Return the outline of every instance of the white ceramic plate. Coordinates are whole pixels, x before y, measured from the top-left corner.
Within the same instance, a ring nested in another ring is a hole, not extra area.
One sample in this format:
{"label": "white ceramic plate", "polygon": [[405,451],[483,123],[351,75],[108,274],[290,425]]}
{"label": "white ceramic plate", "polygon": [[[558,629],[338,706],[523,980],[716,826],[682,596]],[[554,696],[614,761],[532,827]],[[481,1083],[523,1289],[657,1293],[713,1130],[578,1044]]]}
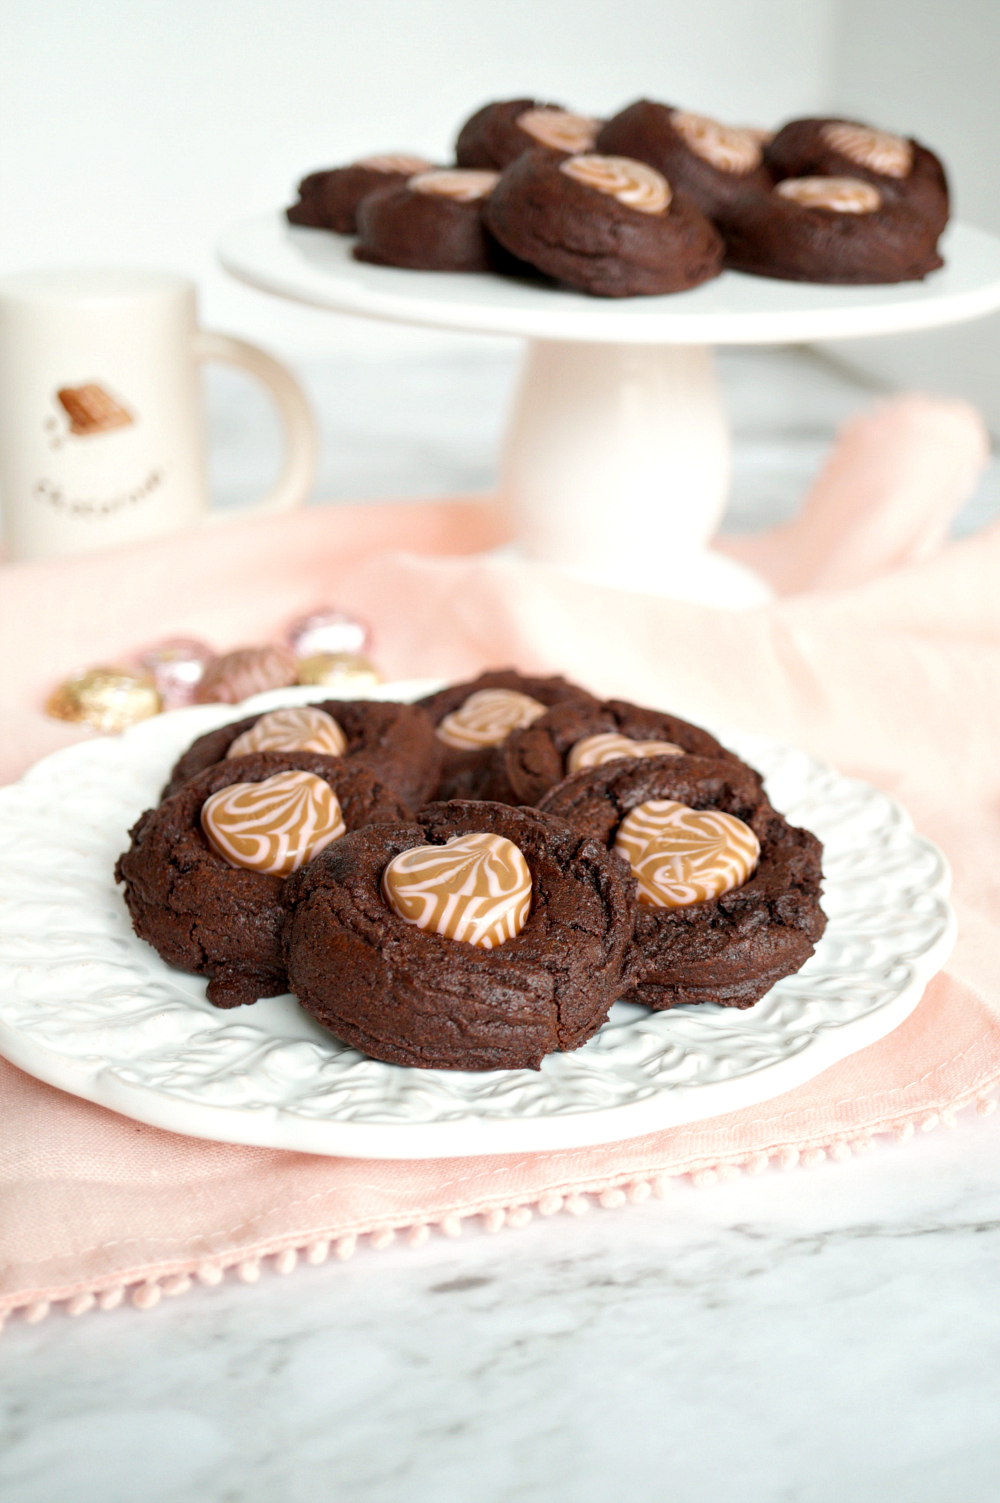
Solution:
{"label": "white ceramic plate", "polygon": [[[824,840],[826,934],[808,964],[746,1012],[705,1005],[657,1014],[619,1003],[601,1032],[580,1050],[546,1057],[540,1071],[427,1072],[372,1061],[326,1033],[288,996],[222,1012],[205,1002],[205,981],[171,969],[134,935],[111,871],[132,823],[155,799],[174,760],[196,735],[256,709],[326,697],[314,689],[263,694],[239,707],[205,706],[156,717],[119,737],[90,740],[50,756],[0,794],[0,1052],[22,1069],[58,1087],[155,1126],[200,1137],[334,1155],[415,1158],[539,1150],[613,1141],[751,1105],[790,1089],[892,1030],[909,1014],[955,942],[946,862],[893,801],[866,784],[843,778],[799,751],[756,737],[722,737],[764,773],[775,805]],[[393,685],[376,697],[413,697],[435,685]]]}
{"label": "white ceramic plate", "polygon": [[972,226],[950,225],[940,243],[946,266],[921,282],[853,287],[787,282],[728,271],[695,289],[669,296],[603,299],[486,274],[419,272],[355,262],[351,254],[354,239],[319,230],[290,226],[281,212],[240,221],[225,231],[217,247],[221,262],[231,274],[260,289],[309,304],[365,316],[449,329],[573,341],[658,344],[757,344],[864,336],[940,326],[978,317],[1000,307],[1000,239]]}

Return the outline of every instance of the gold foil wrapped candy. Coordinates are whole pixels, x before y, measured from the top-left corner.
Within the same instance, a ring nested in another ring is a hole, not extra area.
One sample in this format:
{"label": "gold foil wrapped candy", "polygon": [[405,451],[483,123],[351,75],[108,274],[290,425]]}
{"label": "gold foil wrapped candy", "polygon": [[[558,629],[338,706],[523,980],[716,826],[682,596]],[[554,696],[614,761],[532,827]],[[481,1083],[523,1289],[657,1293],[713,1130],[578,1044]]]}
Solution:
{"label": "gold foil wrapped candy", "polygon": [[56,689],[47,702],[45,711],[53,717],[69,721],[87,723],[99,731],[107,733],[119,732],[136,723],[157,714],[161,708],[160,695],[150,680],[118,667],[97,667],[66,681]]}
{"label": "gold foil wrapped candy", "polygon": [[368,689],[381,682],[381,674],[371,661],[361,656],[349,653],[322,652],[302,659],[297,664],[298,684],[320,686],[353,692]]}

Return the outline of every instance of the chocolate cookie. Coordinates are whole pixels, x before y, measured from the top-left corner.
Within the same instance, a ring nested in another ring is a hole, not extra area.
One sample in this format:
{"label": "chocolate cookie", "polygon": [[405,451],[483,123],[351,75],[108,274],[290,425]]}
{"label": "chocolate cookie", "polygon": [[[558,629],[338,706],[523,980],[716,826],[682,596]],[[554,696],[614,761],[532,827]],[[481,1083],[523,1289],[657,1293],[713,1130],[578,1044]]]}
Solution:
{"label": "chocolate cookie", "polygon": [[286,210],[286,218],[294,225],[322,228],[343,234],[354,234],[357,228],[356,213],[361,200],[378,189],[402,184],[415,174],[431,170],[434,164],[416,156],[401,154],[385,154],[365,158],[344,167],[322,170],[307,175],[298,185],[299,201]]}
{"label": "chocolate cookie", "polygon": [[613,297],[665,294],[696,286],[721,271],[723,248],[718,232],[697,208],[650,166],[624,158],[584,154],[561,158],[546,150],[529,150],[504,170],[483,211],[489,231],[510,253],[560,281],[593,295]]}
{"label": "chocolate cookie", "polygon": [[722,124],[710,118],[644,99],[637,101],[606,122],[598,135],[594,149],[598,152],[631,158],[648,164],[666,177],[673,189],[682,193],[710,218],[748,192],[767,192],[773,181],[764,161],[759,133]]}
{"label": "chocolate cookie", "polygon": [[288,990],[279,937],[283,912],[279,900],[284,878],[233,866],[211,847],[202,826],[202,808],[210,797],[235,784],[258,784],[282,772],[297,771],[313,774],[334,791],[347,832],[369,823],[397,822],[409,816],[401,800],[359,761],[345,761],[307,752],[264,753],[222,761],[198,774],[173,796],[143,814],[131,832],[131,847],[117,860],[115,880],[125,884],[125,898],[135,930],[168,963],[186,971],[209,976],[208,1000],[220,1008],[233,1007]]}
{"label": "chocolate cookie", "polygon": [[726,762],[686,756],[614,763],[576,773],[548,792],[539,808],[566,820],[579,832],[613,849],[626,817],[653,801],[673,801],[694,811],[717,810],[749,827],[759,844],[759,860],[749,879],[719,896],[670,907],[639,901],[629,971],[630,986],[623,998],[661,1010],[683,1003],[713,1002],[745,1009],[758,1000],[780,979],[802,968],[827,924],[820,905],[821,844],[811,832],[793,827],[771,806],[752,772]]}
{"label": "chocolate cookie", "polygon": [[[512,732],[504,745],[504,768],[518,802],[536,806],[550,789],[584,765],[599,765],[627,755],[646,757],[654,754],[655,743],[668,743],[686,754],[730,762],[744,770],[746,765],[706,731],[674,716],[640,707],[624,701],[614,700],[601,703],[571,702],[557,705],[526,727]],[[633,749],[622,742],[626,741],[639,744]]]}
{"label": "chocolate cookie", "polygon": [[[445,753],[434,733],[434,722],[421,707],[397,702],[328,700],[309,706],[332,717],[343,733],[346,744],[340,759],[344,764],[363,763],[378,780],[392,788],[409,808],[417,807],[435,792]],[[161,796],[168,799],[196,775],[225,759],[234,741],[258,724],[264,711],[219,728],[196,739],[176,763]]]}
{"label": "chocolate cookie", "polygon": [[420,174],[403,183],[371,193],[359,206],[357,217],[359,238],[352,252],[357,260],[418,270],[453,271],[485,271],[492,266],[490,243],[483,224],[482,209],[498,178],[494,172],[441,169]]}
{"label": "chocolate cookie", "polygon": [[[598,1029],[619,994],[635,907],[628,869],[599,842],[579,837],[564,821],[531,810],[461,800],[426,806],[413,824],[371,827],[343,838],[288,880],[283,899],[288,911],[284,939],[290,985],[304,1007],[337,1036],[374,1057],[393,1063],[443,1069],[537,1068],[547,1052],[578,1047]],[[531,876],[531,907],[519,933],[490,949],[420,927],[396,915],[383,894],[383,872],[403,852],[436,847],[448,861],[446,842],[476,832],[488,832],[516,846]]]}
{"label": "chocolate cookie", "polygon": [[788,122],[765,147],[765,160],[778,179],[820,176],[845,177],[867,181],[878,188],[885,202],[901,201],[926,222],[936,238],[944,228],[949,216],[949,191],[944,169],[938,157],[916,140],[877,130],[861,123],[832,118],[805,118]]}
{"label": "chocolate cookie", "polygon": [[936,250],[937,231],[901,197],[885,197],[873,183],[859,178],[816,177],[782,179],[770,193],[747,197],[730,206],[718,220],[726,241],[726,265],[740,271],[781,279],[830,284],[884,284],[921,279],[944,263]]}
{"label": "chocolate cookie", "polygon": [[601,121],[571,113],[558,106],[525,98],[488,104],[477,111],[461,128],[455,147],[456,162],[460,167],[501,171],[526,150],[540,147],[562,154],[592,150]]}
{"label": "chocolate cookie", "polygon": [[[443,761],[436,796],[439,800],[462,799],[486,799],[513,805],[522,802],[511,785],[505,769],[505,745],[508,735],[530,716],[538,717],[546,709],[563,702],[578,700],[595,707],[599,702],[585,690],[559,677],[540,678],[521,675],[512,669],[485,672],[475,680],[452,685],[418,702],[431,718],[443,750]],[[469,700],[488,691],[501,691],[502,696],[520,696],[533,703],[477,701],[465,712]]]}

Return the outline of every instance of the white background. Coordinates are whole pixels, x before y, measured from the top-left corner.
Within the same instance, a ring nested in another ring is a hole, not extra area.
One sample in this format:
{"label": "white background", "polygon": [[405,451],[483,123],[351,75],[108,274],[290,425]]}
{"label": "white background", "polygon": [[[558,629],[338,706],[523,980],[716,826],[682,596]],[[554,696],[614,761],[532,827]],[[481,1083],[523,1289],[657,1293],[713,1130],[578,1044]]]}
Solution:
{"label": "white background", "polygon": [[[213,246],[220,230],[235,218],[288,203],[294,183],[306,170],[372,150],[403,148],[445,158],[460,122],[483,100],[525,93],[602,115],[643,94],[748,123],[773,124],[798,113],[839,109],[921,137],[941,150],[951,169],[960,214],[1000,231],[1000,6],[991,0],[736,0],[621,0],[615,8],[595,0],[425,0],[353,0],[21,0],[2,0],[3,44],[0,48],[0,272],[36,264],[148,264],[184,270],[199,280],[204,322],[259,340],[288,358],[307,353],[363,356],[441,346],[449,337],[387,328],[280,304],[232,283],[214,265]],[[888,378],[968,391],[1000,426],[1000,319],[972,331],[880,342],[862,357]]]}

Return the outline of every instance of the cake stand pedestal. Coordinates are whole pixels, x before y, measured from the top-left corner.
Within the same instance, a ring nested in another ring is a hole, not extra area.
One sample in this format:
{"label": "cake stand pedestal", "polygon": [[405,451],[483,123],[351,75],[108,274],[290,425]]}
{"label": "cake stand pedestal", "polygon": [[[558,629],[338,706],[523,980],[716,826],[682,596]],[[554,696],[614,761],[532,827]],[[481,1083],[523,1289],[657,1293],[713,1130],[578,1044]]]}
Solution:
{"label": "cake stand pedestal", "polygon": [[708,549],[727,503],[731,441],[712,362],[711,346],[797,343],[913,331],[974,319],[1000,308],[1000,239],[966,225],[951,225],[941,242],[946,266],[921,283],[860,287],[835,287],[774,281],[729,272],[689,292],[662,297],[608,300],[484,274],[419,273],[355,262],[349,238],[288,225],[281,213],[242,221],[226,231],[219,244],[220,261],[231,274],[259,289],[330,310],[454,331],[519,336],[530,341],[501,460],[501,488],[521,555],[589,579],[678,598],[742,608],[767,600],[769,591],[752,572]]}

